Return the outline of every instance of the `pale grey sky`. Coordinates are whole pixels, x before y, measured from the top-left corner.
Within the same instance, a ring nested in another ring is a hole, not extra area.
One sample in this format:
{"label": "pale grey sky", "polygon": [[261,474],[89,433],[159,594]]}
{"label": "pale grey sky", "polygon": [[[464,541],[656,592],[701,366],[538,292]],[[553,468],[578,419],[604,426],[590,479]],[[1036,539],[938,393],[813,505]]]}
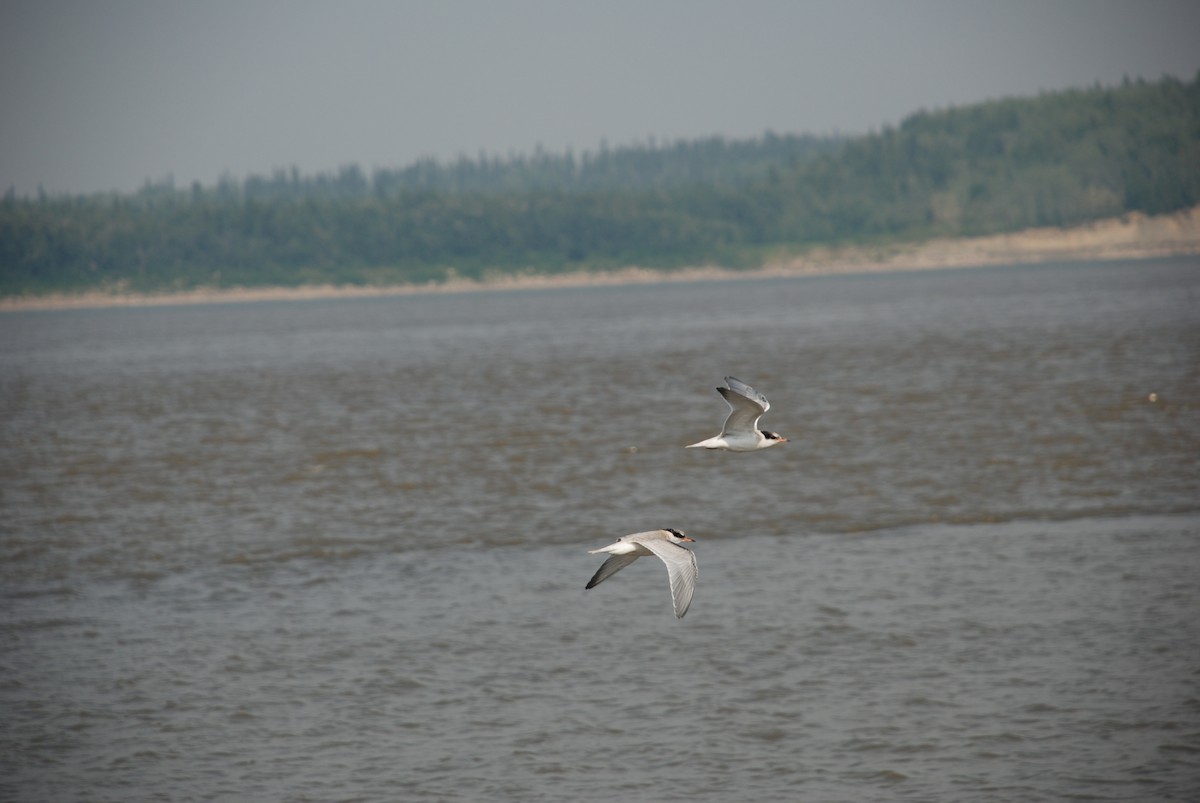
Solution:
{"label": "pale grey sky", "polygon": [[424,156],[530,153],[539,145],[553,152],[595,150],[603,138],[612,146],[647,140],[782,133],[860,133],[898,122],[912,111],[1139,77],[1154,81],[1166,74],[1190,81],[1200,69],[1200,2],[1189,0],[743,0],[427,0],[313,2],[297,0],[6,0],[0,8],[0,192],[11,186],[20,194],[126,190],[173,175],[178,185],[214,183],[224,171],[238,177],[294,165],[307,174],[354,162],[365,168],[402,166]]}

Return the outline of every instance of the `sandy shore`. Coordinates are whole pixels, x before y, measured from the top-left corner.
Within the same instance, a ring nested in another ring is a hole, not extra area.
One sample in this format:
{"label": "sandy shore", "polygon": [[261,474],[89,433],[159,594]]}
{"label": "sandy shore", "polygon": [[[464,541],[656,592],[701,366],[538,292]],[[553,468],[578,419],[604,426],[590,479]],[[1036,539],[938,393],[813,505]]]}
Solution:
{"label": "sandy shore", "polygon": [[652,283],[871,272],[1053,262],[1134,259],[1200,253],[1200,206],[1187,211],[1152,217],[1136,214],[1067,229],[1044,228],[988,237],[932,240],[922,243],[877,247],[816,248],[792,259],[770,263],[757,270],[735,271],[713,267],[697,267],[665,272],[634,267],[601,273],[579,273],[552,275],[502,275],[482,281],[455,280],[444,283],[379,287],[316,285],[288,288],[283,287],[203,289],[174,293],[120,293],[93,291],[84,293],[0,298],[0,311],[126,306],[148,306],[274,300],[294,300],[406,295],[493,290]]}

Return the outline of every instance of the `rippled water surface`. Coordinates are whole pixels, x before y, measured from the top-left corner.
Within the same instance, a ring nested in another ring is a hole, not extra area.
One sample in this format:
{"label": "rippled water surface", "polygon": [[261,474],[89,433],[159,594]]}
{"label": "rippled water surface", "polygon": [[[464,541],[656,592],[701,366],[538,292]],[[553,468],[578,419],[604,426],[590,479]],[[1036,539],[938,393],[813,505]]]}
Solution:
{"label": "rippled water surface", "polygon": [[[0,798],[22,801],[299,800],[1196,800],[1200,775],[1200,265],[1195,259],[381,299],[3,314],[0,328]],[[586,553],[622,534],[664,526],[694,535],[701,576],[689,616],[675,620],[662,564],[646,558],[592,591],[582,589],[602,558]],[[713,389],[727,373],[754,384],[774,405],[761,424],[793,440],[757,455],[682,449],[718,430],[726,408]]]}

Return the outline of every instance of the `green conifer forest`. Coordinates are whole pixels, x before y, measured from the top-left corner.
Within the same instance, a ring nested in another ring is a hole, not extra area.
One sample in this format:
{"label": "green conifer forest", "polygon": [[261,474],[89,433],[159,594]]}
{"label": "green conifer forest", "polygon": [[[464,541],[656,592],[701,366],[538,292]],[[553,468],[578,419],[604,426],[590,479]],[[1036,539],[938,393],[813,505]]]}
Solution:
{"label": "green conifer forest", "polygon": [[113,288],[146,291],[317,283],[393,284],[520,271],[547,273],[638,266],[667,269],[686,265],[757,266],[768,258],[820,245],[891,242],[1006,232],[1034,226],[1066,226],[1131,212],[1166,213],[1200,204],[1200,74],[1191,83],[1171,78],[1005,99],[970,106],[918,111],[894,127],[852,138],[767,134],[747,141],[713,138],[661,143],[654,141],[581,153],[462,157],[446,164],[427,159],[405,167],[365,172],[355,164],[315,177],[284,169],[265,176],[224,177],[214,186],[148,184],[136,193],[26,198],[9,191],[0,202],[0,294],[11,295]]}

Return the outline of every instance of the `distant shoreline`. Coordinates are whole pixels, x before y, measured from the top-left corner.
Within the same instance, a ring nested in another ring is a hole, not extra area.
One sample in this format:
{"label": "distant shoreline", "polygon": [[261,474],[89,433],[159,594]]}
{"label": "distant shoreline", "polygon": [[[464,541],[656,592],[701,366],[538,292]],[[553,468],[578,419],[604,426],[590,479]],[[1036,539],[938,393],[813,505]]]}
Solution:
{"label": "distant shoreline", "polygon": [[1075,261],[1140,259],[1200,253],[1200,205],[1186,211],[1151,217],[1136,213],[1070,228],[1039,228],[1008,234],[871,247],[818,247],[792,259],[770,263],[752,270],[699,267],[667,271],[631,267],[619,270],[593,273],[500,275],[480,281],[458,279],[441,283],[413,284],[379,287],[320,285],[294,287],[214,288],[167,293],[122,293],[98,291],[0,298],[0,311],[45,310],[131,306],[159,306],[260,301],[375,297],[498,290],[577,287],[860,273]]}

